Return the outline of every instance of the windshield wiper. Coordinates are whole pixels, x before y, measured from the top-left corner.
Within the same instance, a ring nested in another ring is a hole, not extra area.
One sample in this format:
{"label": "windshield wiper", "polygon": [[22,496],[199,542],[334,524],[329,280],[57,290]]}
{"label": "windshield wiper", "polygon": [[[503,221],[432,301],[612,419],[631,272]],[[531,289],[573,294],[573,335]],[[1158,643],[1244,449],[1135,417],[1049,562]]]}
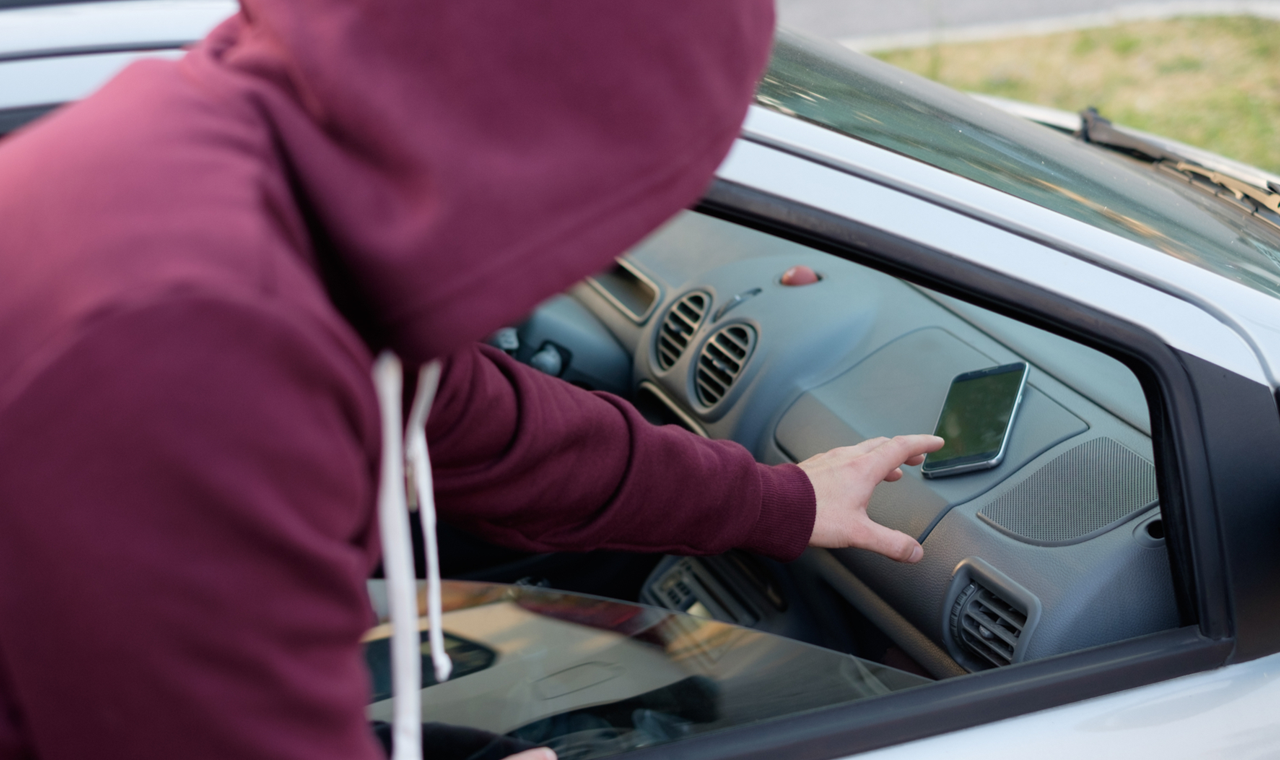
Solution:
{"label": "windshield wiper", "polygon": [[1111,121],[1101,116],[1095,108],[1091,106],[1080,112],[1081,126],[1074,136],[1086,142],[1126,152],[1151,161],[1166,161],[1175,163],[1185,161],[1185,157],[1173,153],[1151,142],[1121,131],[1114,127]]}
{"label": "windshield wiper", "polygon": [[1108,120],[1100,116],[1095,108],[1089,107],[1080,113],[1081,125],[1075,136],[1083,141],[1128,153],[1184,174],[1198,176],[1217,186],[1227,190],[1240,202],[1247,196],[1261,207],[1274,213],[1280,213],[1280,186],[1273,182],[1267,181],[1267,189],[1201,165],[1152,142],[1119,130]]}
{"label": "windshield wiper", "polygon": [[[1238,201],[1247,196],[1263,207],[1274,213],[1280,213],[1280,194],[1268,191],[1230,176],[1184,161],[1179,161],[1173,168],[1185,173],[1191,173],[1204,177],[1211,182],[1232,192]],[[1268,186],[1273,190],[1280,189],[1275,187],[1275,183],[1268,182]]]}

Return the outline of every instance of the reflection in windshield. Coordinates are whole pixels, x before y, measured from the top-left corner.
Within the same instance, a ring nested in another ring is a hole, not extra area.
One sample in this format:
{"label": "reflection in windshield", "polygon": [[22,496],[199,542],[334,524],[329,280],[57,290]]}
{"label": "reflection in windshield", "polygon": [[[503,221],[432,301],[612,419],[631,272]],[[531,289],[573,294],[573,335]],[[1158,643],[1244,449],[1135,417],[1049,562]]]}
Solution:
{"label": "reflection in windshield", "polygon": [[1147,164],[1083,143],[984,105],[968,97],[907,72],[843,48],[779,32],[770,65],[756,95],[760,104],[922,161],[1166,253],[1280,298],[1280,230],[1226,203],[1190,181],[1161,172]]}
{"label": "reflection in windshield", "polygon": [[[423,690],[423,720],[476,729],[554,748],[562,760],[586,760],[668,742],[712,731],[875,696],[930,682],[924,678],[846,655],[745,628],[654,608],[544,589],[448,581],[444,583],[445,633],[453,649],[468,658],[458,677]],[[376,691],[368,712],[372,720],[390,720],[392,700],[376,687],[389,679],[387,659],[368,656]],[[379,626],[366,638],[369,651],[384,646],[389,631]]]}

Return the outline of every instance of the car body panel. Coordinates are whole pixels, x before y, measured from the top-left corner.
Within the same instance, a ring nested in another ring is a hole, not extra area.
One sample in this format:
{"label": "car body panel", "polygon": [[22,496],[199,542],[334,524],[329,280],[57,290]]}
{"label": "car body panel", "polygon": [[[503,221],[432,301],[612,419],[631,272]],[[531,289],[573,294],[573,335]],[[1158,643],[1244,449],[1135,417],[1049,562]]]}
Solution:
{"label": "car body panel", "polygon": [[1249,760],[1275,757],[1280,747],[1280,719],[1275,712],[1280,700],[1280,654],[1154,684],[1049,710],[858,755],[863,760],[985,760],[992,757],[1033,756],[1042,760],[1076,760],[1086,757],[1142,757]]}
{"label": "car body panel", "polygon": [[0,109],[50,105],[81,99],[100,87],[131,63],[144,58],[159,58],[176,59],[183,55],[182,50],[157,50],[143,53],[131,52],[118,52],[48,57],[7,62],[0,66]]}
{"label": "car body panel", "polygon": [[0,28],[0,60],[17,58],[117,51],[141,51],[183,46],[201,38],[215,25],[238,11],[237,3],[227,0],[125,0],[118,2],[53,4],[7,10]]}
{"label": "car body panel", "polygon": [[218,23],[236,12],[238,4],[226,0],[124,0],[120,2],[77,3],[44,5],[4,11],[0,29],[0,109],[10,109],[50,106],[83,98],[97,89],[127,65],[143,57],[179,58],[182,54],[181,48],[200,39]]}
{"label": "car body panel", "polygon": [[[1101,271],[1091,263],[906,193],[886,192],[882,185],[751,142],[740,140],[716,174],[723,180],[772,193],[808,206],[862,222],[989,269],[1002,272],[1092,306],[1151,330],[1171,345],[1226,368],[1242,376],[1273,387],[1270,375],[1260,363],[1258,355],[1237,330],[1190,302],[1116,273]],[[1163,255],[1132,243],[1143,252],[1169,259]],[[1212,276],[1198,268],[1191,267],[1200,278]],[[1280,356],[1280,331],[1273,335]],[[1249,288],[1235,286],[1236,296]],[[1111,234],[1112,242],[1128,242]]]}

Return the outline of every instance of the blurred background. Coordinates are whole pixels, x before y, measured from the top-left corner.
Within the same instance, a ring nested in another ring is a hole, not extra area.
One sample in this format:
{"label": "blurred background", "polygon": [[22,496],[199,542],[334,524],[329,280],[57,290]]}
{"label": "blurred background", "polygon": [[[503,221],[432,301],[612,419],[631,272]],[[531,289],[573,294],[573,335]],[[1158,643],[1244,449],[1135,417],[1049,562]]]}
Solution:
{"label": "blurred background", "polygon": [[777,0],[780,25],[829,39],[961,90],[989,94],[1075,112],[1092,105],[1111,120],[1205,148],[1274,172],[1280,172],[1280,142],[1276,141],[1280,117],[1280,2],[1180,1],[1137,3],[1095,0]]}

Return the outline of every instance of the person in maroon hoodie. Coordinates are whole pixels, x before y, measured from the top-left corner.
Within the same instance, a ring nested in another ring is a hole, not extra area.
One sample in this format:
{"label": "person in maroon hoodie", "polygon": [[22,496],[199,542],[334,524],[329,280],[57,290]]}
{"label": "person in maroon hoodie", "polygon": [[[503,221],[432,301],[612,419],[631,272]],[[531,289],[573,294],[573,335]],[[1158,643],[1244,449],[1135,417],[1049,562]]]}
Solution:
{"label": "person in maroon hoodie", "polygon": [[915,540],[869,522],[864,510],[872,488],[941,443],[930,435],[871,441],[796,465],[759,466],[742,447],[647,424],[619,398],[584,392],[530,370],[474,342],[605,263],[699,196],[735,136],[769,48],[773,12],[767,0],[652,0],[624,3],[455,3],[245,0],[242,9],[181,60],[136,62],[94,96],[58,111],[0,147],[0,758],[373,758],[380,755],[363,714],[369,686],[358,643],[370,620],[364,582],[378,560],[374,508],[380,447],[378,406],[369,375],[374,352],[390,348],[410,366],[447,356],[442,386],[428,424],[441,518],[506,546],[535,551],[605,548],[708,554],[739,546],[786,561],[809,545],[865,547],[908,562],[921,556]]}

